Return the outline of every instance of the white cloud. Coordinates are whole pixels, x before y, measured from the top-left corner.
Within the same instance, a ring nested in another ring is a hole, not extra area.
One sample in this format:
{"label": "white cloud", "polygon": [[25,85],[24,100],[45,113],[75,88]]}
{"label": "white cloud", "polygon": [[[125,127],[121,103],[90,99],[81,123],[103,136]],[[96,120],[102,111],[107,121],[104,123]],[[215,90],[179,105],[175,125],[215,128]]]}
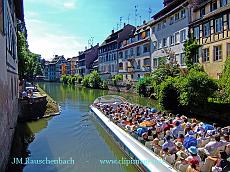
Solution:
{"label": "white cloud", "polygon": [[76,6],[75,2],[65,2],[63,5],[65,9],[74,9]]}
{"label": "white cloud", "polygon": [[84,45],[86,45],[82,39],[74,35],[71,35],[67,33],[62,31],[61,26],[61,25],[49,23],[36,19],[27,19],[26,17],[26,21],[28,33],[28,38],[29,48],[32,52],[37,53],[42,55],[42,57],[48,60],[52,59],[55,54],[61,55],[65,55],[66,58],[71,57],[78,55],[78,52],[84,49]]}
{"label": "white cloud", "polygon": [[78,0],[24,0],[34,4],[43,4],[47,5],[51,7],[58,8],[60,10],[64,9],[63,8],[68,10],[73,9],[75,9],[76,5],[76,1]]}

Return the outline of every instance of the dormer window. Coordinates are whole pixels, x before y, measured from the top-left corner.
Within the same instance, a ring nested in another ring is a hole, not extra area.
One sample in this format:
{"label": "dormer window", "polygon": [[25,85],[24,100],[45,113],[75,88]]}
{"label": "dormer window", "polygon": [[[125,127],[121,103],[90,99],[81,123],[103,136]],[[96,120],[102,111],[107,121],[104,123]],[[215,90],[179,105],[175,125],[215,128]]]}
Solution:
{"label": "dormer window", "polygon": [[217,1],[213,1],[215,2],[211,2],[210,8],[212,8],[210,10],[211,12],[217,10]]}

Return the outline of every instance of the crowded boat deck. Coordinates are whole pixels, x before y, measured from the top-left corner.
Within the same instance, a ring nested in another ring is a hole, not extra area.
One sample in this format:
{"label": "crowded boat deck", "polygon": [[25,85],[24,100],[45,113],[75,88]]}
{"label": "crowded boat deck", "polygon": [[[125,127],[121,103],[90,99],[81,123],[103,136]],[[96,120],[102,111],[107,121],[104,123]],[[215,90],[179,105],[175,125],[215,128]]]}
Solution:
{"label": "crowded boat deck", "polygon": [[[156,109],[155,108],[145,107],[127,102],[123,97],[109,95],[107,96],[100,97],[96,99],[91,107],[91,109],[104,123],[107,127],[111,127],[113,123],[116,127],[109,129],[117,136],[115,130],[121,130],[128,135],[123,134],[119,140],[125,144],[134,144],[134,150],[129,149],[134,155],[135,158],[140,159],[141,158],[147,160],[155,160],[155,163],[148,166],[144,165],[146,171],[169,171],[179,171],[186,172],[199,171],[203,172],[220,171],[230,171],[230,163],[229,159],[230,155],[230,143],[229,139],[230,131],[230,127],[219,127],[216,123],[210,124],[204,123],[199,121],[194,118],[190,119],[183,115],[177,114],[175,115],[171,113],[167,114]],[[147,156],[138,156],[138,152],[147,152]],[[129,141],[122,139],[122,137],[127,137]],[[108,120],[102,120],[106,116]]]}

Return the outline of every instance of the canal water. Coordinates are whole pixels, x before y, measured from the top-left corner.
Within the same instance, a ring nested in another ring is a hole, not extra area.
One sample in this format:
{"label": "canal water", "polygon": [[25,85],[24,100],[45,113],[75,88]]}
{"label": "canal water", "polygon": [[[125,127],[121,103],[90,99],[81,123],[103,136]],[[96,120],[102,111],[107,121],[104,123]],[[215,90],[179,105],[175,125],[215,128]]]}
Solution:
{"label": "canal water", "polygon": [[151,106],[155,106],[155,102],[149,100],[149,99],[125,93],[111,92],[107,90],[102,90],[88,89],[81,87],[68,86],[58,83],[40,83],[40,85],[56,102],[60,104],[62,110],[61,115],[36,121],[30,122],[23,124],[18,124],[12,147],[10,162],[17,158],[21,157],[36,160],[48,158],[50,160],[59,158],[67,160],[71,158],[75,161],[73,165],[34,165],[30,164],[24,165],[13,165],[9,162],[8,172],[87,172],[136,172],[137,170],[134,166],[116,165],[102,165],[99,160],[118,160],[127,158],[124,154],[107,133],[95,120],[89,112],[90,111],[89,106],[97,97],[109,94],[121,95],[131,102]]}

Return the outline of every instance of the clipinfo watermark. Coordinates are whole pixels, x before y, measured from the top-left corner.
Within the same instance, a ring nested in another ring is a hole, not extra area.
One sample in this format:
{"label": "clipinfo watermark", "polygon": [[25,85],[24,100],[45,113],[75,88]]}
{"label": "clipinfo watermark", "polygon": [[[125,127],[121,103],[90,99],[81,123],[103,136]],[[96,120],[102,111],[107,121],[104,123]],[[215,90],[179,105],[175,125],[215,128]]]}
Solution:
{"label": "clipinfo watermark", "polygon": [[101,165],[124,165],[128,166],[132,164],[137,165],[142,164],[146,165],[150,163],[161,163],[164,161],[162,160],[152,160],[154,159],[150,160],[130,160],[122,157],[122,159],[116,160],[107,159],[105,160],[99,160]]}
{"label": "clipinfo watermark", "polygon": [[24,158],[20,158],[16,157],[12,159],[11,164],[18,165],[16,164],[21,164],[25,165],[29,164],[36,165],[71,165],[75,164],[75,162],[72,158],[71,156],[69,159],[61,159],[60,157],[57,159],[48,159],[47,157],[44,159],[38,159]]}

